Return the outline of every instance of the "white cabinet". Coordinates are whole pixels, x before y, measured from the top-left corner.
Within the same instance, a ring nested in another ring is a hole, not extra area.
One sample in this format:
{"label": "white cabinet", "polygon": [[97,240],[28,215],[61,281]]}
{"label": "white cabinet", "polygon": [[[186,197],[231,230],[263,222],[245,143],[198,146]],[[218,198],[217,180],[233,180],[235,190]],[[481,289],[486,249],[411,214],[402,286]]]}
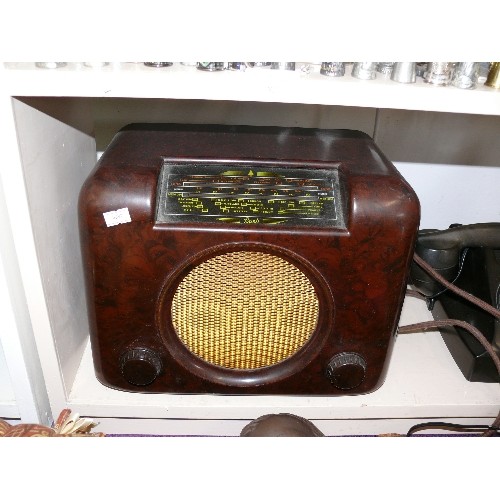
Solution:
{"label": "white cabinet", "polygon": [[[266,413],[290,412],[312,419],[326,434],[373,434],[385,432],[405,432],[414,422],[433,420],[490,423],[500,408],[500,389],[498,385],[466,382],[437,332],[398,336],[385,384],[377,391],[366,396],[325,398],[258,396],[170,395],[133,394],[108,389],[98,383],[93,375],[78,236],[76,204],[81,184],[95,165],[96,157],[119,127],[131,121],[264,124],[357,128],[379,136],[387,148],[401,153],[405,144],[391,144],[389,131],[401,110],[413,133],[406,140],[414,146],[411,160],[398,156],[398,161],[417,161],[421,145],[413,139],[422,124],[405,113],[430,112],[432,118],[450,113],[458,119],[480,121],[491,134],[500,129],[500,92],[484,87],[471,91],[448,88],[435,88],[421,82],[409,86],[381,79],[367,82],[345,77],[333,80],[313,73],[261,71],[207,73],[179,64],[163,69],[148,68],[139,63],[113,64],[97,70],[73,63],[56,70],[37,69],[33,63],[8,63],[0,71],[2,82],[0,108],[4,130],[4,160],[0,167],[3,209],[1,250],[6,276],[0,284],[2,294],[1,337],[5,358],[0,357],[0,375],[6,383],[0,387],[0,417],[49,420],[66,407],[101,422],[98,430],[109,433],[136,433],[194,435],[237,435],[248,421]],[[406,299],[401,322],[407,324],[431,317],[424,305],[415,299]],[[500,220],[500,208],[493,192],[490,199],[478,198],[475,203],[489,206],[478,214]],[[484,163],[500,186],[500,156],[489,155]],[[483,165],[482,160],[468,159],[466,165]],[[468,130],[479,143],[485,138]],[[397,141],[405,141],[401,131]]]}

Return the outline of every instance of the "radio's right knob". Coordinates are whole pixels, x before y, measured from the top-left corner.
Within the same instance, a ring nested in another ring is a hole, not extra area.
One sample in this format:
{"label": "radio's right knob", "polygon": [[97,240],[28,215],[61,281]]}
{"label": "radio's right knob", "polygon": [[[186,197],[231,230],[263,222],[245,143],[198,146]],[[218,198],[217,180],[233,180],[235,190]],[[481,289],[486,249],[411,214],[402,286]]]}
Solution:
{"label": "radio's right knob", "polygon": [[143,386],[151,384],[161,372],[162,368],[162,364],[160,356],[154,350],[147,348],[133,348],[125,352],[120,359],[121,371],[125,379],[131,384],[138,386]]}
{"label": "radio's right knob", "polygon": [[364,380],[366,368],[366,361],[359,354],[352,352],[345,352],[335,355],[329,362],[326,369],[326,375],[332,384],[339,389],[344,390],[352,389],[360,385]]}

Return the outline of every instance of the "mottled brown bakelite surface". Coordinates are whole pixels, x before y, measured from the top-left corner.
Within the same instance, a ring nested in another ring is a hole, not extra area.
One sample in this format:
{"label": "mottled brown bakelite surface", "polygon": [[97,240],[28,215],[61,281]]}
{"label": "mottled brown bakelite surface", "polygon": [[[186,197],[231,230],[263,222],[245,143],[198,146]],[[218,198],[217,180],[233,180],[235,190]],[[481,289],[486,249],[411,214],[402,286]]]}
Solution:
{"label": "mottled brown bakelite surface", "polygon": [[[318,395],[355,394],[373,391],[383,383],[403,302],[408,271],[419,223],[419,203],[415,193],[367,135],[356,131],[265,127],[174,125],[143,125],[130,125],[117,134],[83,187],[80,198],[80,232],[86,278],[92,352],[97,378],[106,386],[128,391],[180,393]],[[168,305],[182,276],[204,259],[226,252],[239,250],[268,252],[289,260],[307,275],[316,288],[320,303],[318,327],[311,341],[288,361],[256,370],[227,370],[198,360],[175,340],[169,320]],[[213,223],[155,223],[156,192],[159,173],[164,159],[214,159],[254,161],[270,160],[283,167],[293,161],[294,165],[322,166],[325,161],[339,169],[347,228],[255,225],[250,226]],[[363,382],[352,389],[338,390],[324,374],[332,356],[345,352],[359,354],[367,364]],[[163,369],[150,385],[137,386],[125,381],[119,361],[134,349],[157,353]],[[127,207],[132,221],[107,228],[102,213]]]}

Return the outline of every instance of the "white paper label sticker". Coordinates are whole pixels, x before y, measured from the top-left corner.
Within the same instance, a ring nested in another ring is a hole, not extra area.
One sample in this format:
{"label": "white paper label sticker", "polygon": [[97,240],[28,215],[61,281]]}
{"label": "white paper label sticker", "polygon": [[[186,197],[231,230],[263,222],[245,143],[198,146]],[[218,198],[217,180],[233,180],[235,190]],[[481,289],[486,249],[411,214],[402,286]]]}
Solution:
{"label": "white paper label sticker", "polygon": [[131,219],[128,208],[123,208],[117,210],[104,213],[103,214],[107,227],[109,227],[125,223],[131,222]]}

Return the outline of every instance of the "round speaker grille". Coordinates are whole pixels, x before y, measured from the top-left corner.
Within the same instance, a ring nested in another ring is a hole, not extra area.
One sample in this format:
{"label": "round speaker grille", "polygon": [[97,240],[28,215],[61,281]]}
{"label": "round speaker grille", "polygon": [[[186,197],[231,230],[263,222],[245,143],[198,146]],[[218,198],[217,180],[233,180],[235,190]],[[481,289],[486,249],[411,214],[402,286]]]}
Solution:
{"label": "round speaker grille", "polygon": [[273,365],[292,356],[307,343],[317,326],[319,311],[319,301],[313,285],[304,273],[285,259],[267,253],[251,251],[239,251],[224,254],[208,259],[190,271],[179,284],[173,297],[171,315],[174,328],[181,342],[194,354],[209,363],[226,368],[248,370]]}

